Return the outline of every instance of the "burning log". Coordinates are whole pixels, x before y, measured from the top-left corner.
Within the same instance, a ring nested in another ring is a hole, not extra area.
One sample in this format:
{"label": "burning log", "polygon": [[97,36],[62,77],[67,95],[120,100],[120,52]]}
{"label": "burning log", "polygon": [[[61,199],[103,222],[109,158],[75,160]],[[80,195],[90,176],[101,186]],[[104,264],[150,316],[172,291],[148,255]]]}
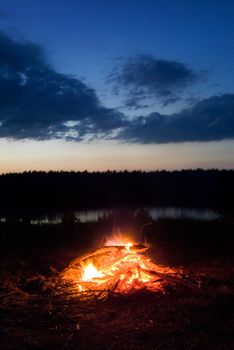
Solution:
{"label": "burning log", "polygon": [[[114,292],[120,294],[128,294],[138,290],[145,289],[152,291],[163,290],[165,283],[181,284],[187,287],[193,287],[189,282],[182,280],[180,270],[158,265],[152,262],[146,253],[148,249],[146,245],[139,245],[125,240],[122,242],[111,242],[103,247],[75,259],[61,274],[62,281],[67,283],[73,294],[85,299],[89,296],[100,299],[107,296],[109,292]],[[160,277],[157,279],[154,277]]]}

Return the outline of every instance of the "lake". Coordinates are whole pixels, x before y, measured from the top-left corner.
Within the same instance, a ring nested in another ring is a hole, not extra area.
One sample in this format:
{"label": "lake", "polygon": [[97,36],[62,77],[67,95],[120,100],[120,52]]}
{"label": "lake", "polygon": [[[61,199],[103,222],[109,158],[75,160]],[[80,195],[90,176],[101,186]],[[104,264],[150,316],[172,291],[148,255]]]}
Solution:
{"label": "lake", "polygon": [[[175,218],[173,219],[182,218],[187,218],[204,221],[208,221],[217,219],[221,216],[216,211],[211,209],[197,208],[191,208],[169,207],[147,207],[142,209],[146,209],[153,220],[157,220],[161,218]],[[111,216],[115,211],[114,209],[98,209],[96,210],[88,210],[76,211],[69,213],[78,221],[84,223],[91,222],[95,222],[99,220],[99,218]],[[59,224],[63,221],[64,213],[59,213],[55,214],[51,214],[36,216],[30,220],[30,223],[35,225],[46,224]],[[7,219],[3,217],[0,220],[0,221],[4,221]],[[23,221],[23,218],[18,220]]]}

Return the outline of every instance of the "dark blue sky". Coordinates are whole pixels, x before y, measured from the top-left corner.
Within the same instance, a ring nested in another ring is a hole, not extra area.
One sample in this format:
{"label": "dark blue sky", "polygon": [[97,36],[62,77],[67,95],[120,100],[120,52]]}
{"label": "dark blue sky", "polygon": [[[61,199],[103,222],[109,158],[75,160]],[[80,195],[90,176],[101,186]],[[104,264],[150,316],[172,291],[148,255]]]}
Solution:
{"label": "dark blue sky", "polygon": [[[111,140],[116,142],[154,145],[171,143],[208,142],[219,142],[234,139],[234,2],[230,0],[187,1],[183,0],[150,0],[140,1],[88,0],[84,1],[70,0],[10,0],[0,2],[0,49],[3,56],[1,67],[1,89],[5,91],[0,104],[0,137],[6,140],[62,140],[83,142],[91,141]],[[21,66],[15,64],[20,57]]]}
{"label": "dark blue sky", "polygon": [[10,0],[0,2],[0,7],[3,14],[2,26],[8,33],[31,40],[44,46],[51,60],[59,70],[88,78],[91,82],[102,77],[102,70],[108,69],[118,57],[126,57],[138,54],[152,54],[160,58],[178,60],[186,63],[197,70],[209,70],[211,83],[222,84],[222,90],[233,89],[234,29],[234,2],[230,0],[189,1],[185,0],[149,0],[145,1],[133,0],[124,1],[106,0],[88,0],[84,1],[70,0],[52,0]]}

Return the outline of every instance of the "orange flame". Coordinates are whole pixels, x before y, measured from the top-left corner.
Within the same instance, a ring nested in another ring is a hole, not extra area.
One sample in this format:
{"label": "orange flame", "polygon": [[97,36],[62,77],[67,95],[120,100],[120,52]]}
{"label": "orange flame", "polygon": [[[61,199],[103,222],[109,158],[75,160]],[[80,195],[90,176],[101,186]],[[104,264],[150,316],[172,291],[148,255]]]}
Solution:
{"label": "orange flame", "polygon": [[83,267],[83,271],[81,280],[84,281],[91,281],[95,278],[98,278],[103,277],[103,273],[97,269],[94,265],[92,261],[89,261],[80,265],[84,266]]}
{"label": "orange flame", "polygon": [[112,238],[107,239],[104,245],[105,246],[127,246],[129,247],[137,243],[132,243],[130,238],[122,235],[123,234],[116,234],[111,237]]}
{"label": "orange flame", "polygon": [[83,258],[77,259],[63,272],[62,278],[70,282],[77,287],[79,291],[112,290],[121,293],[127,293],[131,291],[140,289],[144,287],[151,290],[161,289],[163,284],[162,280],[157,277],[157,273],[173,273],[176,271],[170,268],[154,264],[151,260],[145,253],[148,248],[144,245],[138,245],[134,243],[128,238],[121,235],[116,235],[107,241],[106,242],[104,248],[101,248],[92,253],[86,254]]}

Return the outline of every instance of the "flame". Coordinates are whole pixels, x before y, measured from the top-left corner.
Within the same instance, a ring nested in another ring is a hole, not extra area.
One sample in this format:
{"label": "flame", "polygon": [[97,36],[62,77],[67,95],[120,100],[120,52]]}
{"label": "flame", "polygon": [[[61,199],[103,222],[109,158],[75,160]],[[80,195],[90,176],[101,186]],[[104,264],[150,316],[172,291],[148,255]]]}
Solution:
{"label": "flame", "polygon": [[137,245],[128,238],[118,235],[106,241],[104,247],[96,250],[95,252],[91,252],[80,258],[75,259],[62,274],[63,279],[70,282],[80,291],[90,291],[101,290],[105,291],[110,290],[125,294],[138,289],[144,288],[155,291],[163,288],[163,282],[157,274],[176,273],[175,269],[158,265],[152,262],[150,258],[145,253],[148,248],[144,245]]}
{"label": "flame", "polygon": [[111,237],[112,238],[107,239],[104,245],[104,246],[108,247],[109,246],[125,246],[127,250],[128,249],[135,244],[136,244],[135,242],[133,243],[130,238],[125,236],[121,234],[116,234]]}
{"label": "flame", "polygon": [[94,265],[92,261],[89,261],[80,265],[84,266],[83,267],[83,271],[81,279],[83,281],[91,281],[95,278],[98,278],[103,277],[103,273],[97,269]]}
{"label": "flame", "polygon": [[126,250],[130,251],[130,250],[133,245],[133,243],[129,242],[125,244],[125,246]]}

